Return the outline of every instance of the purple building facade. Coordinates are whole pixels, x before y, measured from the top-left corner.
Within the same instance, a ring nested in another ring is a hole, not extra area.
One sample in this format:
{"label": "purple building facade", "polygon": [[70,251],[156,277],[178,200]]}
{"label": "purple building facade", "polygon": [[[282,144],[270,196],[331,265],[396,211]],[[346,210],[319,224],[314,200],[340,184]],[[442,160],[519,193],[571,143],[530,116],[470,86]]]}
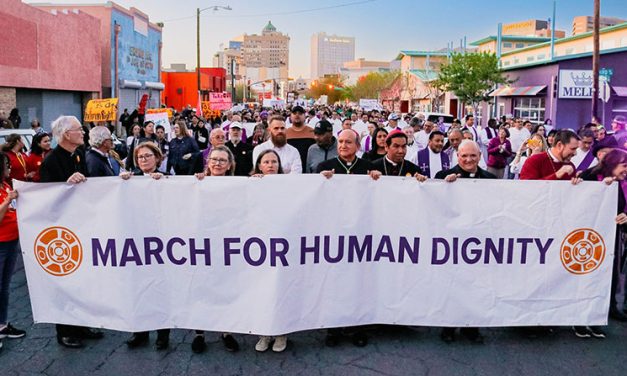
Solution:
{"label": "purple building facade", "polygon": [[[590,52],[576,55],[557,57],[552,61],[540,62],[523,66],[503,69],[506,76],[517,81],[508,88],[499,88],[490,94],[496,98],[496,112],[494,104],[482,104],[481,112],[492,116],[508,114],[530,120],[534,123],[541,123],[550,118],[555,128],[570,128],[575,130],[591,121],[591,85],[592,57]],[[609,80],[610,94],[607,104],[599,99],[598,110],[598,119],[609,128],[613,118],[619,115],[627,116],[627,47],[601,51],[600,68],[613,73]],[[566,81],[572,81],[571,76],[576,80],[570,83],[573,87],[568,87]],[[575,98],[565,98],[565,96],[579,96]]]}

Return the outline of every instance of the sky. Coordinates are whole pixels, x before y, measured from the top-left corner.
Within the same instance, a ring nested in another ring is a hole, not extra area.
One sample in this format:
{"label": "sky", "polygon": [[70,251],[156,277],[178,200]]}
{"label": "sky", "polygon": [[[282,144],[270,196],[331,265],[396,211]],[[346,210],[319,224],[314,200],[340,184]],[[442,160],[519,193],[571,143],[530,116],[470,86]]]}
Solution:
{"label": "sky", "polygon": [[[196,66],[196,9],[217,5],[230,6],[233,10],[205,10],[201,15],[201,66],[212,66],[212,57],[222,44],[227,47],[230,39],[242,34],[259,34],[270,19],[278,30],[290,36],[290,57],[289,66],[291,78],[308,78],[310,70],[310,37],[317,32],[356,37],[355,57],[369,60],[392,61],[401,50],[428,50],[445,48],[452,40],[457,47],[465,36],[468,44],[489,35],[496,35],[498,22],[509,23],[532,19],[547,19],[551,17],[553,0],[478,0],[321,0],[313,1],[263,0],[222,0],[218,1],[196,0],[117,0],[116,3],[127,8],[134,7],[147,14],[151,22],[164,22],[163,35],[163,65],[167,68],[172,63],[186,63],[189,70]],[[556,29],[566,31],[567,36],[571,34],[573,17],[593,14],[593,0],[557,0]],[[627,18],[627,7],[624,0],[601,0],[601,16]],[[27,0],[27,4],[45,2],[58,4],[105,3],[98,0]]]}

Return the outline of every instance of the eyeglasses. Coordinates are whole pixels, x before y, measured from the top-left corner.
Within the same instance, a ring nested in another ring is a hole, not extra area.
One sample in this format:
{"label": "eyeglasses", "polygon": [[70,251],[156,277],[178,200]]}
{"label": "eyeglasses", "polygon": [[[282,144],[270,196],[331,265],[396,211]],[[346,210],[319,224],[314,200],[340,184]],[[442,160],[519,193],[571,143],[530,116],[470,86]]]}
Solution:
{"label": "eyeglasses", "polygon": [[214,164],[225,164],[229,162],[229,160],[228,159],[220,158],[213,158],[213,157],[208,159]]}
{"label": "eyeglasses", "polygon": [[68,130],[68,132],[84,132],[82,128],[76,128]]}
{"label": "eyeglasses", "polygon": [[152,158],[150,157],[154,157],[154,154],[144,154],[142,155],[138,155],[137,158],[139,160],[146,160]]}

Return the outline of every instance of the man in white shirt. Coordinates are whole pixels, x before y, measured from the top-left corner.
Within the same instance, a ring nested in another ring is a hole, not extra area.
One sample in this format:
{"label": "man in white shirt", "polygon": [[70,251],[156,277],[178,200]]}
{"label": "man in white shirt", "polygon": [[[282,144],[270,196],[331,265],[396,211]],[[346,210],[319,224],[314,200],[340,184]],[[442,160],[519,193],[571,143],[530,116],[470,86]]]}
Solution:
{"label": "man in white shirt", "polygon": [[521,119],[518,118],[514,120],[514,126],[509,128],[510,135],[509,139],[511,144],[512,153],[517,153],[520,148],[523,144],[525,142],[531,137],[530,133],[525,127],[524,129],[523,123]]}
{"label": "man in white shirt", "polygon": [[427,146],[429,141],[429,137],[435,126],[434,122],[426,121],[422,125],[422,129],[414,134],[415,140],[417,144],[418,149],[421,150],[425,149]]}
{"label": "man in white shirt", "polygon": [[372,135],[377,127],[377,124],[374,122],[369,122],[367,125],[368,132],[361,140],[361,148],[360,150],[362,154],[370,151],[372,144]]}
{"label": "man in white shirt", "polygon": [[414,165],[417,158],[417,154],[419,150],[418,145],[415,141],[414,134],[414,130],[412,126],[408,125],[403,128],[403,131],[408,138],[406,146],[407,150],[406,152],[405,159],[409,161],[413,161]]}
{"label": "man in white shirt", "polygon": [[333,128],[333,135],[339,135],[339,133],[342,129],[342,119],[341,119],[339,114],[337,111],[333,111],[331,119],[328,121],[332,124]]}
{"label": "man in white shirt", "polygon": [[[498,129],[496,119],[489,119],[487,127],[482,129],[479,135],[479,140],[476,140],[480,145],[484,163],[487,162],[488,155],[487,148],[489,143],[491,139],[498,136]],[[480,167],[485,169],[486,168],[480,165]],[[452,163],[453,166],[456,165]]]}
{"label": "man in white shirt", "polygon": [[[353,122],[353,126],[352,129],[356,131],[359,135],[359,136],[363,138],[367,133],[368,131],[368,117],[367,113],[363,113],[359,118],[356,113],[354,117],[355,118],[357,119]],[[350,117],[353,118],[353,116]]]}
{"label": "man in white shirt", "polygon": [[462,131],[467,129],[469,131],[473,134],[473,139],[480,145],[482,144],[481,135],[481,130],[476,127],[475,124],[475,120],[473,115],[472,114],[468,114],[465,118],[465,124],[463,128],[462,127]]}
{"label": "man in white shirt", "polygon": [[[467,135],[469,140],[473,140],[471,131],[467,130],[466,129],[463,133],[460,129],[453,128],[449,130],[448,137],[449,146],[444,152],[448,154],[451,166],[456,166],[458,163],[458,149],[463,139],[463,135]],[[487,169],[486,159],[480,158],[478,163],[479,167],[483,169]]]}
{"label": "man in white shirt", "polygon": [[309,116],[310,116],[307,122],[307,125],[311,127],[312,129],[315,128],[316,124],[320,121],[320,117],[318,116],[317,115],[315,110],[313,109],[312,108],[309,112]]}
{"label": "man in white shirt", "polygon": [[271,137],[267,141],[256,146],[253,151],[253,163],[256,163],[258,157],[261,152],[268,149],[271,149],[277,152],[281,160],[281,165],[283,169],[284,173],[298,174],[302,173],[302,163],[300,155],[297,149],[287,143],[285,128],[285,121],[283,117],[279,116],[274,116],[270,118],[268,129]]}
{"label": "man in white shirt", "polygon": [[595,157],[592,150],[592,145],[594,141],[594,132],[588,129],[583,129],[579,135],[580,139],[578,148],[575,155],[571,158],[571,162],[575,165],[577,171],[583,171],[587,169],[595,166],[598,164],[598,160]]}

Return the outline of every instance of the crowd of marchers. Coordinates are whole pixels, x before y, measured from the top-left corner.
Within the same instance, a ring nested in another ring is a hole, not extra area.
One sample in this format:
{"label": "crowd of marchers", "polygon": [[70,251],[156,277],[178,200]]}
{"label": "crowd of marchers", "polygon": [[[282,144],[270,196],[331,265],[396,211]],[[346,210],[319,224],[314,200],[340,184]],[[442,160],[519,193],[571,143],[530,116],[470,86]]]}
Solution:
{"label": "crowd of marchers", "polygon": [[[570,180],[574,185],[586,179],[608,185],[618,181],[619,195],[616,213],[606,213],[616,218],[617,234],[609,312],[611,319],[626,321],[627,302],[617,302],[618,285],[625,266],[623,234],[627,228],[627,163],[625,119],[617,116],[610,129],[593,122],[580,126],[562,124],[554,127],[550,121],[535,125],[530,120],[508,117],[490,119],[485,127],[478,127],[472,114],[448,124],[411,114],[402,116],[394,112],[356,109],[343,106],[316,106],[309,109],[296,105],[286,109],[245,109],[206,119],[189,106],[180,112],[173,111],[170,132],[162,125],[156,125],[136,112],[124,111],[119,120],[127,137],[119,143],[112,125],[83,124],[73,116],[61,116],[51,124],[51,134],[45,133],[36,120],[31,125],[35,133],[29,150],[25,150],[25,142],[19,134],[8,135],[0,153],[0,175],[2,179],[0,199],[0,348],[2,338],[21,338],[27,333],[9,324],[8,315],[9,285],[20,249],[15,202],[19,193],[12,188],[12,180],[79,184],[90,177],[109,177],[127,179],[143,175],[158,179],[171,175],[194,175],[197,179],[206,181],[225,176],[247,176],[254,180],[270,174],[317,173],[331,180],[335,174],[368,175],[375,181],[384,175],[415,179],[417,184],[430,179],[441,179],[451,183],[459,179]],[[83,341],[102,338],[103,333],[90,328],[57,324],[57,340],[60,345],[71,348],[82,348]],[[325,344],[333,348],[343,338],[349,338],[355,346],[366,346],[369,341],[364,327],[328,329]],[[284,351],[287,345],[287,334],[274,337],[260,336],[255,346],[256,351]],[[602,327],[583,326],[571,328],[576,336],[583,338],[605,338]],[[149,343],[149,332],[132,333],[126,344],[132,349]],[[461,328],[461,335],[476,344],[485,340],[478,328]],[[190,348],[200,354],[206,349],[205,333],[197,330]],[[219,335],[228,351],[238,351],[239,345],[234,333],[224,333]],[[168,348],[170,329],[157,330],[156,348],[162,350]],[[551,334],[555,327],[524,328],[528,336]],[[440,337],[447,343],[456,340],[456,328],[443,328]]]}

